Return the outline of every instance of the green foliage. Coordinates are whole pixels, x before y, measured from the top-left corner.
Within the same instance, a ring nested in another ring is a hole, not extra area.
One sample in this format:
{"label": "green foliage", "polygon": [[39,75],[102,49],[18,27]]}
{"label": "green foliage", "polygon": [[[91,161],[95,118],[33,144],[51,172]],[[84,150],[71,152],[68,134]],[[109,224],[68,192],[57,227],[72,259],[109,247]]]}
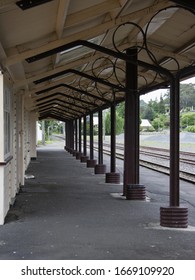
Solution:
{"label": "green foliage", "polygon": [[[90,135],[90,125],[88,121],[86,124],[86,134],[89,135]],[[98,135],[98,127],[99,126],[95,125],[93,127],[93,135]]]}
{"label": "green foliage", "polygon": [[148,105],[145,109],[143,113],[142,114],[142,119],[149,119],[147,120],[152,121],[153,120],[155,116],[155,112],[153,108],[152,107]]}
{"label": "green foliage", "polygon": [[195,113],[193,112],[186,112],[188,113],[183,113],[180,118],[180,124],[182,128],[184,128],[190,126],[194,126],[195,124]]}
{"label": "green foliage", "polygon": [[[118,112],[116,110],[116,134],[119,134],[123,132],[124,124],[124,120],[123,118],[119,116]],[[109,110],[106,114],[105,121],[105,133],[106,135],[110,135],[111,131],[110,113],[110,112]]]}
{"label": "green foliage", "polygon": [[161,114],[165,114],[165,103],[161,94],[160,100],[158,104],[158,113]]}
{"label": "green foliage", "polygon": [[158,117],[156,118],[152,121],[152,125],[156,131],[162,130],[164,128],[164,124],[162,120]]}
{"label": "green foliage", "polygon": [[118,115],[117,111],[116,113],[116,133],[117,135],[123,132],[124,128],[124,119]]}
{"label": "green foliage", "polygon": [[111,129],[110,117],[110,113],[109,110],[106,114],[105,119],[105,133],[106,135],[110,135]]}
{"label": "green foliage", "polygon": [[[180,84],[180,109],[183,111],[187,111],[191,110],[192,107],[195,107],[195,84]],[[165,104],[170,104],[170,97],[168,93],[167,94],[165,98],[164,97]]]}
{"label": "green foliage", "polygon": [[[46,120],[44,121],[45,125],[45,139],[46,141],[49,140],[49,136],[53,133],[58,134],[62,134],[63,132],[63,123],[59,121],[51,120]],[[42,123],[41,121],[40,123]]]}
{"label": "green foliage", "polygon": [[181,84],[180,87],[180,105],[181,109],[189,108],[190,107],[195,106],[195,85],[193,84]]}
{"label": "green foliage", "polygon": [[190,132],[195,133],[195,125],[191,126],[188,126],[186,129],[187,132]]}
{"label": "green foliage", "polygon": [[123,102],[119,103],[116,107],[116,110],[119,116],[120,117],[124,119],[125,117],[125,102]]}
{"label": "green foliage", "polygon": [[170,123],[170,119],[169,116],[168,116],[164,114],[160,114],[152,121],[152,125],[156,131],[162,130],[163,129],[169,127]]}
{"label": "green foliage", "polygon": [[148,105],[144,100],[140,100],[140,115],[142,116]]}

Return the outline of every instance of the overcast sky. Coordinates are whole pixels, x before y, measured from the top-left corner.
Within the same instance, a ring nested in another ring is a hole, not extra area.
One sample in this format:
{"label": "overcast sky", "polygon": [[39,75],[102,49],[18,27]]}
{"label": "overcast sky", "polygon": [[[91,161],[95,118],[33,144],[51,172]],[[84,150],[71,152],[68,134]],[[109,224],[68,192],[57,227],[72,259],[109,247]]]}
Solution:
{"label": "overcast sky", "polygon": [[[141,100],[143,100],[148,103],[151,99],[154,100],[157,98],[157,100],[161,100],[160,99],[161,94],[163,96],[167,91],[167,89],[161,89],[154,91],[147,94],[141,96],[140,99]],[[191,83],[195,84],[195,77],[188,79],[181,82],[181,84]]]}

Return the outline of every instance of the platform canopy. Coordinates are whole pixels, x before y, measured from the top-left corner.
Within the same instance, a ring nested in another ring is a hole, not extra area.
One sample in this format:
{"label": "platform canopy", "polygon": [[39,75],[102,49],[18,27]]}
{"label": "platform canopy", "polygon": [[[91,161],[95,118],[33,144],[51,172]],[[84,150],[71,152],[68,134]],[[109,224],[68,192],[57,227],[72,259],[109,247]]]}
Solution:
{"label": "platform canopy", "polygon": [[142,94],[155,89],[169,86],[169,72],[173,75],[180,75],[181,80],[195,75],[194,63],[195,59],[195,1],[137,0],[49,0],[25,0],[21,1],[3,0],[0,3],[0,59],[1,69],[13,84],[14,90],[19,93],[24,92],[26,97],[26,106],[29,110],[37,112],[39,118],[53,118],[65,121],[78,118],[100,108],[107,108],[114,101],[119,102],[124,100],[126,90],[125,83],[125,74],[126,61],[131,62],[131,57],[126,56],[125,51],[130,48],[137,48],[138,54],[138,90],[132,94]]}

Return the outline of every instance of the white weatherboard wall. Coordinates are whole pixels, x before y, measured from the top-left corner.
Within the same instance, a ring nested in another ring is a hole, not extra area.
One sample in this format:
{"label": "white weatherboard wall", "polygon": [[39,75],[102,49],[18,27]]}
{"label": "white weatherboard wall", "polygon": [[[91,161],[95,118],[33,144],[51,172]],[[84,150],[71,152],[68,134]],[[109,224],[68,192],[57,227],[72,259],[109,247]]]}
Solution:
{"label": "white weatherboard wall", "polygon": [[21,186],[25,185],[25,172],[30,162],[31,158],[35,159],[37,155],[36,152],[36,123],[37,117],[35,113],[28,110],[28,104],[25,104],[25,92],[21,91],[14,93],[10,82],[0,71],[0,225],[3,225],[5,218],[10,207],[14,202],[20,187]]}
{"label": "white weatherboard wall", "polygon": [[13,189],[15,188],[14,183],[12,176],[15,169],[12,162],[13,158],[12,155],[12,146],[13,136],[12,127],[13,113],[12,102],[13,94],[8,80],[4,77],[2,73],[0,75],[0,224],[4,224],[4,219],[9,209],[11,202],[11,198],[13,194]]}
{"label": "white weatherboard wall", "polygon": [[0,74],[0,224],[3,224],[4,222],[4,99],[3,82],[3,76],[1,72]]}

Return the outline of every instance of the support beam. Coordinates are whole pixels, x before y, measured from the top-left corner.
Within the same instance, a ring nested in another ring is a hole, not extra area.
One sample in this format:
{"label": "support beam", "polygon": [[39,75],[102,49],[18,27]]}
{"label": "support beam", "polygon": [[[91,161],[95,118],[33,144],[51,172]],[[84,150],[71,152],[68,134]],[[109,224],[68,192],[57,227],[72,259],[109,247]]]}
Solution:
{"label": "support beam", "polygon": [[[47,104],[55,102],[59,102],[65,104],[67,104],[76,108],[78,108],[82,109],[83,110],[79,112],[84,112],[88,111],[88,107],[84,107],[79,105],[79,104],[72,103],[64,100],[62,100],[58,98],[55,98],[47,100]],[[45,104],[46,102],[39,103],[37,102],[36,106],[38,106],[38,107]],[[78,109],[76,110],[79,111]],[[32,109],[34,109],[33,107]],[[84,110],[86,111],[83,111]]]}
{"label": "support beam", "polygon": [[170,90],[170,187],[170,203],[169,207],[160,207],[160,225],[165,227],[182,228],[188,228],[188,208],[184,207],[180,207],[180,192],[179,185],[180,187],[179,168],[179,162],[180,142],[179,138],[180,130],[180,82],[179,78],[177,76],[172,79]]}
{"label": "support beam", "polygon": [[146,197],[145,192],[145,187],[139,184],[139,123],[139,95],[137,91],[137,78],[138,74],[136,62],[137,60],[137,48],[132,49],[127,49],[126,54],[130,57],[134,64],[126,63],[126,86],[129,90],[129,93],[126,93],[125,100],[125,128],[124,151],[124,178],[123,195],[126,195],[126,199],[131,200],[145,200]]}
{"label": "support beam", "polygon": [[110,122],[111,120],[111,134],[110,143],[111,147],[110,148],[111,152],[110,161],[110,173],[106,173],[105,183],[110,183],[119,184],[120,182],[120,173],[116,173],[116,109],[115,102],[114,102],[111,107]]}
{"label": "support beam", "polygon": [[[79,102],[87,104],[91,106],[95,106],[95,104],[91,102],[75,97],[64,93],[59,92],[55,92],[55,93],[48,95],[45,96],[40,98],[36,99],[37,102],[40,101],[56,96],[59,96],[57,95],[71,99],[75,101],[79,101]],[[98,107],[97,105],[96,107]]]}
{"label": "support beam", "polygon": [[95,167],[95,171],[94,169],[95,174],[105,174],[106,172],[106,165],[103,164],[103,118],[102,111],[101,108],[98,112],[98,163]]}
{"label": "support beam", "polygon": [[95,159],[94,161],[94,146],[93,148],[94,144],[94,133],[93,118],[93,113],[90,113],[90,157],[88,161],[87,159],[87,167],[93,168],[94,166],[95,168],[96,163],[97,163]]}
{"label": "support beam", "polygon": [[87,152],[87,135],[86,131],[87,133],[86,128],[87,125],[86,120],[86,114],[83,118],[83,155],[81,157],[81,162],[82,162],[86,163],[88,159]]}
{"label": "support beam", "polygon": [[[136,64],[131,64],[127,62],[126,65],[126,87],[129,89],[129,93],[126,93],[125,98],[125,131],[124,136],[125,134],[124,143],[124,195],[126,192],[125,188],[127,184],[139,184],[139,96],[137,92],[137,68]],[[137,49],[127,49],[127,54],[135,63],[137,59]]]}
{"label": "support beam", "polygon": [[111,115],[110,113],[111,121],[111,145],[110,150],[111,148],[110,166],[110,171],[111,173],[115,173],[116,171],[116,110],[115,105],[114,103],[111,107]]}
{"label": "support beam", "polygon": [[56,31],[58,38],[61,38],[63,33],[65,22],[67,18],[68,9],[70,2],[70,0],[59,0],[58,13],[56,19]]}
{"label": "support beam", "polygon": [[75,129],[75,151],[79,150],[78,149],[78,124],[77,126],[78,122],[76,121],[78,121],[76,118],[74,124],[75,122],[75,127],[74,125]]}
{"label": "support beam", "polygon": [[82,129],[81,125],[82,127],[81,116],[78,121],[78,150],[76,154],[76,159],[79,160],[81,159],[82,153],[82,136],[81,131],[82,133]]}
{"label": "support beam", "polygon": [[172,81],[170,89],[170,206],[179,206],[179,187],[180,183],[179,178],[179,162],[180,140],[179,141],[180,126],[180,83],[178,78],[176,78]]}
{"label": "support beam", "polygon": [[44,78],[37,80],[34,81],[34,83],[38,84],[46,81],[54,79],[60,76],[63,76],[69,73],[75,74],[77,75],[93,81],[96,83],[98,83],[102,84],[111,88],[115,88],[115,89],[120,91],[124,91],[127,90],[123,87],[119,85],[111,83],[108,81],[101,78],[95,77],[91,75],[85,73],[74,69],[68,69],[63,71],[62,71],[52,75],[49,75]]}
{"label": "support beam", "polygon": [[111,29],[119,25],[128,21],[132,21],[137,19],[138,18],[148,15],[153,14],[159,10],[159,9],[163,8],[167,5],[168,1],[161,1],[161,2],[135,12],[135,11],[129,14],[107,22],[99,25],[95,27],[89,28],[85,30],[62,39],[54,41],[45,45],[32,50],[27,51],[20,54],[11,56],[6,59],[4,64],[6,67],[15,64],[24,60],[32,56],[38,55],[44,52],[50,51],[55,48],[59,47],[63,45],[79,39],[82,38],[86,38],[86,40],[90,39],[93,35],[93,38],[103,33],[107,30]]}

